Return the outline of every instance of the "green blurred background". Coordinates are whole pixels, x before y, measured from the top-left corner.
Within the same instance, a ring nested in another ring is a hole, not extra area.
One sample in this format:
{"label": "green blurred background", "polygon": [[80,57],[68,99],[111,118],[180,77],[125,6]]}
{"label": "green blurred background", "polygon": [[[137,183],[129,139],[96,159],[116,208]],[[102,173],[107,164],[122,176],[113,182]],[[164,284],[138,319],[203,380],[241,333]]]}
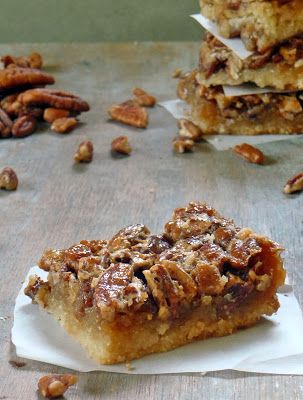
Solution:
{"label": "green blurred background", "polygon": [[201,36],[201,28],[196,22],[189,18],[189,14],[197,12],[199,8],[197,0],[156,0],[150,1],[136,0],[22,0],[0,0],[1,7],[0,14],[0,34],[1,42],[55,42],[86,41],[90,42],[99,41],[184,41],[199,40]]}

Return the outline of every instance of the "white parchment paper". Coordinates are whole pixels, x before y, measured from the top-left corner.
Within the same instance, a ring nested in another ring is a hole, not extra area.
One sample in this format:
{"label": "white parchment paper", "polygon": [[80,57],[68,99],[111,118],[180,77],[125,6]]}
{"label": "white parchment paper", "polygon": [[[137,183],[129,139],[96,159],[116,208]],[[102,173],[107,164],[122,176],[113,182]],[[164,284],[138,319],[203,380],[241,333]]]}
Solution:
{"label": "white parchment paper", "polygon": [[80,345],[67,335],[53,317],[32,304],[30,299],[23,294],[23,290],[30,275],[36,274],[45,279],[47,274],[35,266],[29,271],[24,284],[17,298],[14,313],[14,325],[12,331],[12,341],[16,347],[17,356],[49,363],[85,372],[96,370],[123,373],[146,374],[153,374],[201,372],[231,369],[254,372],[285,374],[303,374],[303,343],[302,339],[303,325],[302,315],[297,301],[289,286],[285,286],[283,294],[279,294],[279,299],[281,306],[277,314],[271,317],[265,318],[257,325],[229,336],[204,340],[190,344],[169,352],[148,356],[131,363],[133,369],[129,371],[124,364],[110,366],[98,365],[87,357]]}
{"label": "white parchment paper", "polygon": [[[238,144],[244,143],[244,142],[249,144],[254,145],[265,143],[298,138],[298,135],[258,135],[254,136],[240,135],[204,135],[202,138],[212,145],[215,149],[220,150],[227,150],[233,147]],[[172,100],[164,101],[157,103],[161,106],[167,110],[174,118],[178,119],[185,118],[190,119],[190,108],[188,104],[181,100],[177,99]]]}
{"label": "white parchment paper", "polygon": [[248,83],[242,85],[232,86],[222,85],[225,96],[231,96],[229,97],[240,96],[257,94],[274,93],[293,93],[293,91],[281,90],[277,90],[269,87],[261,88],[253,84]]}
{"label": "white parchment paper", "polygon": [[220,41],[228,47],[236,54],[242,59],[246,59],[248,57],[254,53],[252,52],[247,50],[244,45],[243,41],[239,38],[235,38],[229,39],[225,38],[219,34],[217,26],[217,24],[200,14],[194,14],[190,16],[197,21],[204,28],[208,31]]}

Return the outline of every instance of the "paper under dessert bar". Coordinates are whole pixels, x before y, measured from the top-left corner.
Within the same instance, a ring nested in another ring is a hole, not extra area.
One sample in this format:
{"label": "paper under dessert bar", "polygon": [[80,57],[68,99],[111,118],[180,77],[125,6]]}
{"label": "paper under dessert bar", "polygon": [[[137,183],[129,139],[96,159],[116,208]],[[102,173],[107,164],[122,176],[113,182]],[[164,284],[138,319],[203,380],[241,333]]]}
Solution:
{"label": "paper under dessert bar", "polygon": [[248,50],[263,52],[280,42],[293,37],[303,34],[303,0],[200,0],[201,11],[204,16],[216,22],[221,35],[228,38],[240,36]]}
{"label": "paper under dessert bar", "polygon": [[200,51],[198,81],[202,84],[207,86],[214,85],[240,85],[247,82],[251,82],[262,88],[269,87],[279,90],[298,90],[303,89],[303,37],[293,38],[285,41],[276,46],[271,48],[263,54],[255,53],[243,61],[230,49],[209,33],[207,33],[205,40],[202,44]]}
{"label": "paper under dessert bar", "polygon": [[210,207],[201,203],[191,203],[186,207],[176,209],[161,235],[152,235],[144,225],[133,225],[121,230],[110,240],[83,241],[65,250],[46,250],[39,263],[41,269],[48,271],[48,278],[45,282],[35,275],[31,277],[25,291],[42,309],[53,314],[65,330],[85,348],[89,356],[100,363],[111,364],[135,359],[151,353],[167,351],[196,340],[230,334],[238,329],[252,326],[264,315],[271,315],[279,309],[276,290],[284,281],[285,273],[280,255],[281,247],[266,237],[253,233],[249,228],[242,229]]}
{"label": "paper under dessert bar", "polygon": [[189,118],[207,135],[217,134],[234,135],[284,134],[295,134],[303,132],[303,92],[289,93],[268,93],[254,94],[239,96],[225,96],[222,86],[207,87],[199,83],[197,79],[197,71],[192,71],[180,80],[178,85],[177,92],[178,96],[189,104],[191,108]]}

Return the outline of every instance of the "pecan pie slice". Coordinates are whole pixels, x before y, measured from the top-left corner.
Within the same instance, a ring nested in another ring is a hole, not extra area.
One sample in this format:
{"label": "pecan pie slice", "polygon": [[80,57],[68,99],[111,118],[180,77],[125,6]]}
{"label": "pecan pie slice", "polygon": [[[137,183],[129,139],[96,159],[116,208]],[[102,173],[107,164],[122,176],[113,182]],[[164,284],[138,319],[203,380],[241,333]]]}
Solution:
{"label": "pecan pie slice", "polygon": [[298,37],[287,40],[274,47],[271,48],[264,53],[254,53],[243,61],[230,49],[208,33],[204,41],[201,46],[198,79],[200,83],[207,86],[214,85],[237,85],[248,82],[254,83],[260,87],[270,87],[280,90],[296,90],[303,89],[303,82],[302,78],[303,70],[303,37]]}
{"label": "pecan pie slice", "polygon": [[280,42],[303,33],[303,4],[302,0],[200,0],[201,11],[204,16],[216,22],[221,35],[228,38],[233,37],[241,37],[241,38],[248,50],[263,52]]}
{"label": "pecan pie slice", "polygon": [[40,268],[48,272],[48,279],[44,282],[37,276],[31,276],[25,292],[32,300],[54,316],[69,334],[79,342],[93,359],[100,363],[109,364],[127,361],[153,353],[167,351],[196,340],[230,334],[241,328],[252,326],[264,315],[270,315],[278,310],[279,304],[276,294],[277,288],[284,283],[285,273],[280,255],[281,247],[266,237],[255,234],[249,228],[242,229],[210,207],[201,203],[191,203],[186,207],[176,209],[161,235],[152,235],[144,225],[134,225],[121,230],[110,240],[83,241],[65,250],[46,250],[39,263]]}
{"label": "pecan pie slice", "polygon": [[299,91],[295,93],[268,93],[238,96],[225,96],[222,86],[207,87],[198,82],[197,71],[193,71],[179,81],[177,92],[179,97],[191,106],[190,117],[195,125],[199,126],[204,135],[220,134],[243,135],[276,134],[296,134],[303,133],[303,92]]}

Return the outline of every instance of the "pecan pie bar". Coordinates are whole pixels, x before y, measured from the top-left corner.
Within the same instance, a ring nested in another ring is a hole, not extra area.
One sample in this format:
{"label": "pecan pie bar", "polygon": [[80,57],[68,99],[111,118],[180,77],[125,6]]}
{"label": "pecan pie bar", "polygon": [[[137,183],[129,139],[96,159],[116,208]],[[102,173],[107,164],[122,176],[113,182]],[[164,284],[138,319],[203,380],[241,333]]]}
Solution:
{"label": "pecan pie bar", "polygon": [[207,86],[214,85],[237,85],[248,82],[251,82],[263,88],[268,86],[280,90],[296,90],[303,89],[303,37],[293,38],[283,42],[276,46],[271,48],[264,53],[255,53],[246,59],[242,60],[226,46],[216,39],[215,37],[208,33],[200,49],[200,56],[198,80],[202,84]]}
{"label": "pecan pie bar", "polygon": [[204,16],[217,22],[221,35],[228,38],[240,36],[248,50],[263,52],[280,42],[303,33],[303,4],[302,0],[221,0],[200,0],[201,11]]}
{"label": "pecan pie bar", "polygon": [[179,97],[191,106],[191,112],[190,119],[201,129],[204,134],[212,135],[213,134],[251,135],[268,134],[294,134],[303,133],[303,92],[289,93],[268,93],[238,96],[225,96],[222,86],[207,87],[198,83],[196,78],[197,74],[195,70],[179,81],[177,92]]}
{"label": "pecan pie bar", "polygon": [[271,315],[279,309],[276,290],[284,281],[285,273],[280,255],[281,247],[266,237],[255,234],[248,228],[242,229],[204,203],[190,203],[187,207],[176,209],[161,235],[152,235],[144,225],[133,225],[121,230],[110,240],[83,241],[65,250],[47,250],[38,265],[49,274],[46,282],[35,276],[31,277],[24,292],[44,309],[54,315],[69,334],[77,340],[97,362],[109,364],[131,360],[153,353],[167,351],[195,340],[230,334],[239,329],[253,325],[264,315]]}

